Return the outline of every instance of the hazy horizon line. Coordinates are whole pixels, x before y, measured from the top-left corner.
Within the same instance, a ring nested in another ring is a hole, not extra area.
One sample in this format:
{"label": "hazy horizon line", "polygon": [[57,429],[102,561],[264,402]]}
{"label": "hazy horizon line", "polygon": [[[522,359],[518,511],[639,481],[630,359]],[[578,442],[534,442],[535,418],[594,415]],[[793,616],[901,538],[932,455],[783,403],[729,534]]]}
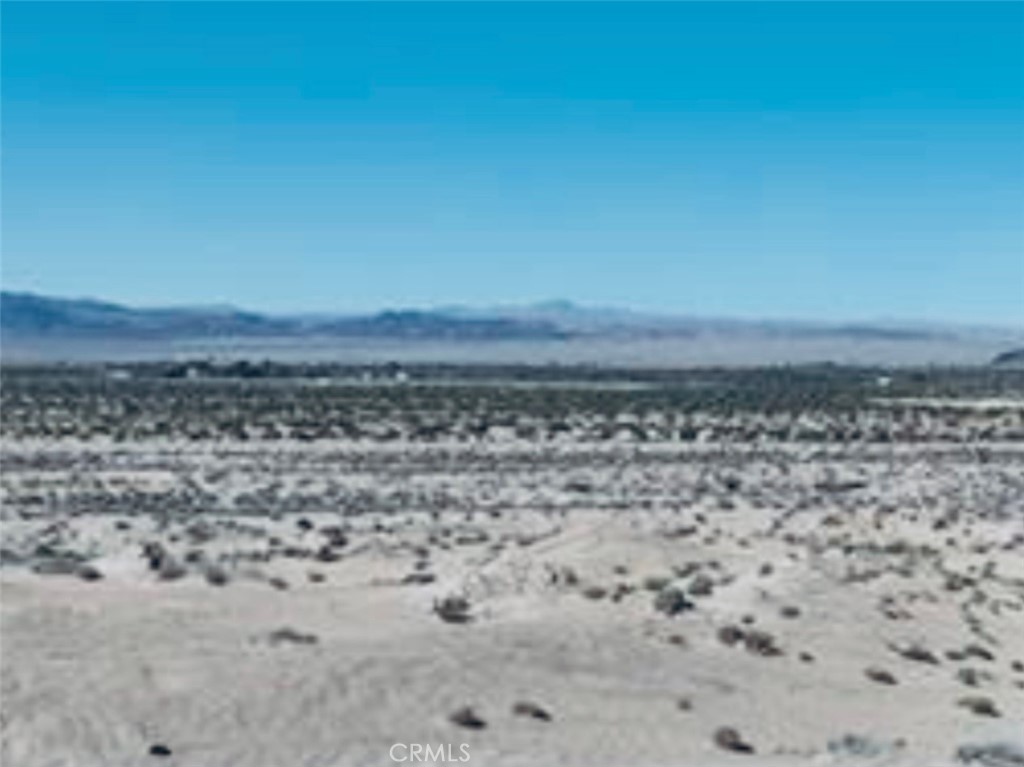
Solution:
{"label": "hazy horizon line", "polygon": [[102,296],[95,294],[63,294],[28,288],[12,287],[0,282],[0,290],[5,294],[19,294],[54,300],[92,302],[114,305],[134,310],[228,310],[271,317],[360,316],[389,312],[428,312],[441,313],[459,310],[494,312],[520,310],[567,310],[594,314],[603,312],[635,315],[639,319],[723,321],[837,325],[861,324],[882,325],[957,326],[967,328],[1024,331],[1024,320],[944,317],[914,315],[824,316],[812,314],[752,313],[736,309],[726,313],[691,311],[679,307],[647,306],[625,302],[594,301],[563,296],[472,301],[454,299],[426,302],[396,300],[385,304],[304,308],[262,307],[245,302],[222,298],[204,301],[165,299],[154,301]]}

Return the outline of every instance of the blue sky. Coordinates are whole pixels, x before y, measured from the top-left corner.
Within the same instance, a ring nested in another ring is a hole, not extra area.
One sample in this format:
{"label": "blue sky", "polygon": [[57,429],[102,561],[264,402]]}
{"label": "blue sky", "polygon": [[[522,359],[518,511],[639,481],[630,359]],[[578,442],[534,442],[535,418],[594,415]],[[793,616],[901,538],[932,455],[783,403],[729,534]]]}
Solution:
{"label": "blue sky", "polygon": [[142,305],[230,302],[262,310],[363,310],[381,307],[518,302],[553,298],[693,314],[851,319],[892,317],[1024,324],[1024,3],[373,3],[2,3],[3,280],[5,288],[101,297]]}

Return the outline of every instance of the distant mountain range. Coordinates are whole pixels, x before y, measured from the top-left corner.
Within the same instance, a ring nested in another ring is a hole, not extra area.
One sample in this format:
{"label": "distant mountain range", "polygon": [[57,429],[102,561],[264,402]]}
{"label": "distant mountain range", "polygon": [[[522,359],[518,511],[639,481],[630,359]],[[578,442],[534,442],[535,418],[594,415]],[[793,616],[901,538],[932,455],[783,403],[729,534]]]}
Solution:
{"label": "distant mountain range", "polygon": [[327,336],[432,340],[476,340],[557,339],[569,336],[550,321],[499,317],[462,317],[427,311],[386,311],[367,316],[306,318],[300,317],[273,317],[228,307],[202,308],[132,308],[98,300],[54,298],[27,293],[1,292],[0,297],[0,330],[5,336],[21,338],[108,339],[169,339],[227,337]]}
{"label": "distant mountain range", "polygon": [[149,340],[311,337],[386,339],[414,341],[460,341],[563,340],[580,338],[639,339],[690,338],[805,339],[861,341],[937,341],[988,334],[1005,335],[1010,349],[1024,340],[1024,332],[903,322],[842,324],[817,322],[714,319],[647,314],[621,309],[581,307],[566,301],[550,301],[531,305],[478,308],[455,306],[429,310],[392,310],[360,316],[331,315],[273,316],[226,307],[133,308],[99,300],[58,298],[19,292],[1,292],[0,297],[0,331],[5,339],[103,340]]}

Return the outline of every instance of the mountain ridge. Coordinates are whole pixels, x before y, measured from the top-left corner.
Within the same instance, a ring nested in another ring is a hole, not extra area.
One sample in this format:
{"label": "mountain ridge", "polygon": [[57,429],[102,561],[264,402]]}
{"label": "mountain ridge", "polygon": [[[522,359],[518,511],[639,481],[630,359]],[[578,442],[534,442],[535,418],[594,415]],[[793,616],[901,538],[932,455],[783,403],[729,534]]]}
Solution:
{"label": "mountain ridge", "polygon": [[568,335],[549,323],[497,317],[465,318],[452,317],[435,312],[411,310],[388,310],[365,316],[325,316],[318,318],[267,315],[226,306],[189,308],[135,308],[96,299],[68,299],[23,292],[1,291],[0,296],[0,332],[7,336],[23,338],[39,337],[77,339],[150,339],[324,335],[329,336],[437,340],[558,339]]}
{"label": "mountain ridge", "polygon": [[1006,335],[1008,346],[1024,340],[1024,331],[909,321],[841,322],[717,318],[647,313],[630,309],[582,306],[560,298],[529,304],[480,307],[457,305],[428,309],[387,309],[373,313],[351,314],[323,312],[304,314],[278,315],[249,311],[225,304],[185,307],[139,308],[93,298],[63,298],[27,292],[0,291],[0,333],[10,338],[109,339],[157,339],[259,337],[339,337],[419,341],[440,340],[500,341],[505,340],[567,340],[573,338],[642,339],[712,337],[847,339],[867,341],[938,340],[987,333]]}

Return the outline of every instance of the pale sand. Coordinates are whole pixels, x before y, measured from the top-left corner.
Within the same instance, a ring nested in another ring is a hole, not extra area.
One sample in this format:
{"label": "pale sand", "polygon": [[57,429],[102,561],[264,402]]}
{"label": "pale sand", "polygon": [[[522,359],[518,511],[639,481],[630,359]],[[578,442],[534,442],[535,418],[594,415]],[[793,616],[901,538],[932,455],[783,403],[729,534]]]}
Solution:
{"label": "pale sand", "polygon": [[[964,744],[1024,740],[1024,665],[1024,599],[1024,446],[928,446],[773,446],[756,453],[737,446],[480,444],[476,446],[336,443],[67,443],[27,441],[5,444],[2,622],[2,762],[6,767],[184,765],[203,767],[322,767],[393,764],[387,752],[395,743],[468,744],[471,766],[773,764],[946,765]],[[139,554],[144,541],[160,541],[180,559],[192,547],[217,556],[274,551],[267,561],[227,561],[228,585],[208,586],[196,564],[179,580],[161,582]],[[219,507],[206,512],[126,515],[132,504],[69,499],[88,490],[118,497],[175,490]],[[31,572],[40,543],[89,554],[105,577],[97,581]],[[714,588],[674,618],[658,612],[644,578],[661,575],[686,591],[700,573],[710,577]],[[768,658],[719,641],[719,628],[743,625],[744,615],[773,636],[783,654]],[[334,562],[319,562],[285,546],[319,550],[326,525],[343,525],[348,539]],[[469,597],[471,622],[443,622],[431,609],[435,601],[455,592]],[[716,747],[712,734],[722,725],[735,727],[756,753],[736,755]],[[876,754],[856,756],[828,746],[845,735],[863,736]],[[447,716],[467,704],[488,723],[481,731],[458,727]],[[972,714],[956,702],[969,695],[990,697],[1001,716]],[[213,524],[213,540],[190,544],[185,529],[202,517]],[[908,659],[891,648],[915,643],[935,654],[937,664]],[[516,702],[531,701],[551,713],[551,722],[512,714]],[[275,519],[258,513],[305,494],[305,506]],[[946,657],[972,643],[992,652],[994,659]],[[316,637],[315,643],[270,640],[283,627]],[[899,683],[888,687],[864,676],[871,665],[890,671]],[[434,583],[402,584],[421,559]],[[977,688],[957,679],[963,667],[982,673]],[[280,488],[248,502],[237,495],[276,484]],[[156,742],[171,748],[170,758],[148,755]],[[609,590],[601,600],[584,595],[591,585]],[[953,572],[973,580],[950,591]],[[635,587],[614,602],[618,584]],[[295,523],[302,516],[315,526],[304,532]]]}

